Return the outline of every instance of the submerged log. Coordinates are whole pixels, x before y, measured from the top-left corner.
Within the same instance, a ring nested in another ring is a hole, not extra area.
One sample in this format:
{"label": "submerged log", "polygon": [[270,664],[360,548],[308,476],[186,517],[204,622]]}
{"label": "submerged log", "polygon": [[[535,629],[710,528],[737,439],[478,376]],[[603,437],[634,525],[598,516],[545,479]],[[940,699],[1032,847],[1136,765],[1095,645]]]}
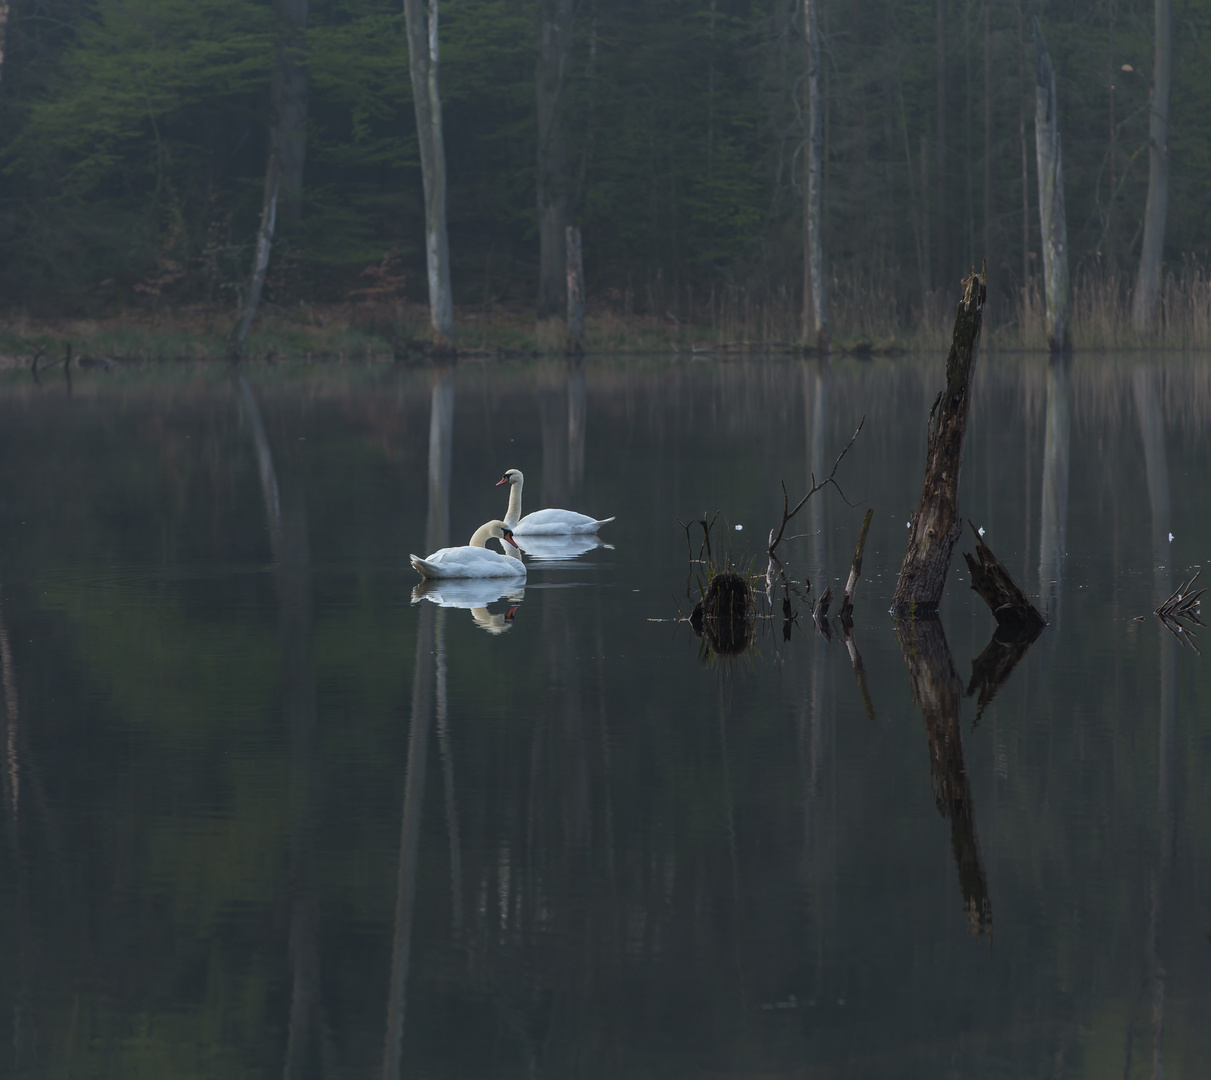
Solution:
{"label": "submerged log", "polygon": [[973,523],[969,522],[977,541],[976,558],[965,552],[964,557],[971,575],[971,588],[986,602],[999,626],[1020,631],[1032,641],[1047,623],[983,540]]}
{"label": "submerged log", "polygon": [[918,511],[912,519],[908,544],[893,598],[892,613],[912,618],[936,613],[944,588],[954,547],[961,533],[962,522],[958,512],[958,489],[963,443],[986,292],[986,273],[971,270],[964,282],[964,295],[958,306],[946,368],[947,383],[931,409],[928,426],[926,471]]}

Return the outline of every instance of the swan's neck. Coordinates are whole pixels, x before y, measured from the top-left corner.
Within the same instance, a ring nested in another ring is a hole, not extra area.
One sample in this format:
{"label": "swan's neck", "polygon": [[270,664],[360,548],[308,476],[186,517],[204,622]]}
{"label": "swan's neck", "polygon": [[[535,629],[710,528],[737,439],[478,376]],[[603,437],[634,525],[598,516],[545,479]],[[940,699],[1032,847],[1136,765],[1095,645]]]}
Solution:
{"label": "swan's neck", "polygon": [[522,492],[523,480],[519,475],[510,485],[508,508],[505,519],[505,524],[510,528],[515,527],[521,517]]}
{"label": "swan's neck", "polygon": [[469,546],[481,548],[486,548],[486,542],[493,536],[493,527],[490,523],[482,526],[474,533],[469,542]]}

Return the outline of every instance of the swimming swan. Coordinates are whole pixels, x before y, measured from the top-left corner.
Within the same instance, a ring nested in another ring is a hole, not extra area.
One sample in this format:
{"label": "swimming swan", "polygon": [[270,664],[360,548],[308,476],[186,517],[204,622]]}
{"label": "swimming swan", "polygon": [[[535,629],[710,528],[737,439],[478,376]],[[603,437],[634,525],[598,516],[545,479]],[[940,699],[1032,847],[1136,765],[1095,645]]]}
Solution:
{"label": "swimming swan", "polygon": [[468,545],[441,549],[423,559],[415,555],[410,556],[411,565],[426,579],[509,578],[526,577],[526,567],[518,556],[499,554],[485,547],[488,538],[496,538],[516,549],[511,530],[501,520],[493,520],[480,527],[471,538]]}
{"label": "swimming swan", "polygon": [[595,533],[601,525],[614,520],[614,516],[599,520],[580,513],[562,509],[543,509],[521,517],[521,502],[524,477],[519,470],[512,468],[507,470],[496,486],[510,484],[509,502],[504,525],[518,535],[545,535],[584,533]]}

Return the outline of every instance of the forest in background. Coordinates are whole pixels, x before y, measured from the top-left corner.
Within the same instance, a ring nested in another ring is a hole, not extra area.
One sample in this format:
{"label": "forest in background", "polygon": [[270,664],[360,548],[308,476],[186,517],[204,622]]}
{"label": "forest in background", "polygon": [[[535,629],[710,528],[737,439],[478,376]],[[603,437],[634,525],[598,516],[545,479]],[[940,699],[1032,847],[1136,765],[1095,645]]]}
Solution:
{"label": "forest in background", "polygon": [[[1038,15],[1056,68],[1077,344],[1122,342],[1081,329],[1098,310],[1111,322],[1126,303],[1139,251],[1148,172],[1148,104],[1154,40],[1152,0],[991,4],[984,0],[827,0],[819,5],[824,103],[824,249],[835,337],[895,338],[915,329],[937,333],[966,267],[988,256],[991,325],[1017,327],[1021,344],[1035,343],[1040,245],[1034,143],[1034,61],[1029,16]],[[234,314],[248,279],[265,179],[276,5],[258,0],[11,0],[0,77],[0,286],[6,311],[50,319],[203,305]],[[805,65],[802,0],[561,0],[573,17],[559,98],[566,117],[566,214],[581,230],[591,315],[713,327],[766,340],[797,340],[803,294]],[[305,8],[306,155],[295,209],[282,212],[264,295],[272,311],[338,303],[402,310],[425,301],[424,210],[403,11],[399,0],[314,0]],[[512,311],[532,320],[539,288],[537,94],[542,0],[444,0],[439,9],[451,277],[460,320]],[[1211,335],[1211,204],[1206,197],[1211,129],[1211,3],[1175,4],[1165,304],[1185,303],[1185,327]]]}

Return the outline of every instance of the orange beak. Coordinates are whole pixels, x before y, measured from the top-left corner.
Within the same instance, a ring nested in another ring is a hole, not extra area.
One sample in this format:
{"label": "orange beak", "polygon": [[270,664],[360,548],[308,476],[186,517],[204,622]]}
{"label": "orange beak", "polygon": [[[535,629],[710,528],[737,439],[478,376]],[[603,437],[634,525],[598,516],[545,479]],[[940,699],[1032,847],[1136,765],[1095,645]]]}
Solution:
{"label": "orange beak", "polygon": [[499,486],[510,483],[510,477],[506,475],[501,478],[496,484],[495,486]]}
{"label": "orange beak", "polygon": [[503,539],[516,548],[518,548],[518,546],[513,539],[513,533],[509,530],[505,530],[503,533]]}

